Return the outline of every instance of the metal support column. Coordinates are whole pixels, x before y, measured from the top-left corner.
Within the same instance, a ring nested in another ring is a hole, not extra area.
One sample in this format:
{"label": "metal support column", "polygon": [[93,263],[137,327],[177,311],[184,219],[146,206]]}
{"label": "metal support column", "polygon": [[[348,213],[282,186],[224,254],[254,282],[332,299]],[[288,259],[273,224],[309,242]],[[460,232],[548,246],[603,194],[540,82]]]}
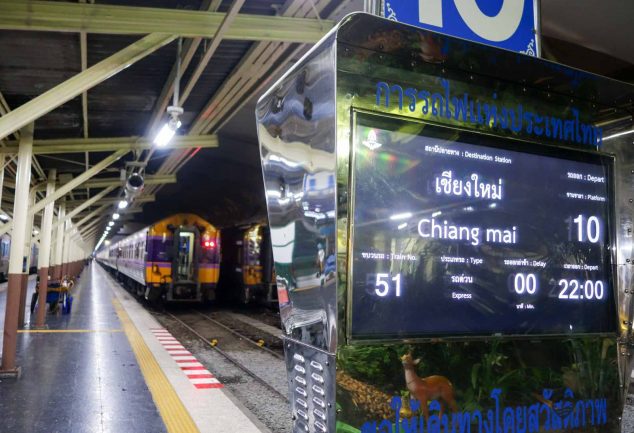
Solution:
{"label": "metal support column", "polygon": [[23,263],[23,251],[26,235],[26,222],[28,209],[29,189],[31,177],[31,167],[34,126],[32,122],[21,130],[21,138],[18,156],[18,163],[16,177],[16,187],[13,214],[15,221],[12,239],[13,246],[10,252],[8,285],[6,299],[2,361],[0,368],[0,373],[4,376],[19,376],[19,369],[16,364],[18,318],[21,278]]}
{"label": "metal support column", "polygon": [[6,158],[5,154],[0,154],[0,208],[1,206],[3,192],[4,182],[5,166],[5,162]]}
{"label": "metal support column", "polygon": [[[63,253],[64,237],[64,233],[65,229],[64,224],[59,224],[57,230],[56,246],[55,257],[55,266],[53,279],[60,282],[62,275]],[[58,221],[64,218],[65,214],[65,204],[63,201],[59,208],[58,213]]]}
{"label": "metal support column", "polygon": [[[73,257],[74,255],[74,250],[76,249],[76,245],[74,237],[72,233],[69,236],[69,248],[67,252],[67,275],[69,275],[69,277],[75,277]],[[71,226],[71,231],[72,229],[72,224]]]}
{"label": "metal support column", "polygon": [[[55,265],[57,261],[56,255],[57,247],[57,230],[51,230],[50,256],[49,263],[49,282],[55,279],[56,269]],[[57,217],[55,214],[53,217],[53,222],[57,222]]]}
{"label": "metal support column", "polygon": [[63,240],[63,244],[61,260],[61,277],[62,279],[67,275],[68,271],[68,255],[70,248],[70,236],[66,233],[70,228],[70,221],[66,221],[61,225],[64,227]]}
{"label": "metal support column", "polygon": [[[48,284],[49,266],[51,251],[52,226],[54,209],[54,202],[50,202],[45,207],[43,219],[41,225],[41,235],[38,262],[39,287],[38,285],[39,301],[37,313],[36,327],[41,328],[45,326],[46,304],[46,300]],[[48,197],[53,194],[55,189],[56,175],[56,169],[51,169],[48,176],[47,189],[46,193]]]}
{"label": "metal support column", "polygon": [[[18,320],[18,327],[21,328],[25,326],[25,316],[28,281],[32,251],[32,247],[33,239],[32,235],[34,219],[34,214],[27,213],[26,221],[25,234],[23,268],[23,272],[21,276],[20,297]],[[35,189],[30,189],[28,205],[31,209],[35,203],[36,199]]]}

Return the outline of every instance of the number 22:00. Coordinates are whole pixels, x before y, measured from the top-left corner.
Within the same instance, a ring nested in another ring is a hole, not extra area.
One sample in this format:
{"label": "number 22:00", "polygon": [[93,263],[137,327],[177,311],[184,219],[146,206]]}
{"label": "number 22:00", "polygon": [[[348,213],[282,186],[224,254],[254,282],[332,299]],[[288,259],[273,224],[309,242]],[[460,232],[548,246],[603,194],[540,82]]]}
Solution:
{"label": "number 22:00", "polygon": [[584,282],[574,280],[560,279],[558,284],[561,288],[558,298],[561,299],[571,299],[575,300],[580,299],[603,299],[605,293],[603,281],[597,281],[587,280]]}

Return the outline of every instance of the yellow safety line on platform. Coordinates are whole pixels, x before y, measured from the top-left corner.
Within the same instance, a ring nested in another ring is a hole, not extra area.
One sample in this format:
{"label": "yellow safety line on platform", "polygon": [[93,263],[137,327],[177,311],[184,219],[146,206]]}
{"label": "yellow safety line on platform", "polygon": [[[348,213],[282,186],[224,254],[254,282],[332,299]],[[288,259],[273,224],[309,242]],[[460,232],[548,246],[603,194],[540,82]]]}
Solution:
{"label": "yellow safety line on platform", "polygon": [[113,297],[112,302],[125,332],[155,403],[169,433],[200,433],[191,416],[174,390],[143,338],[118,300]]}
{"label": "yellow safety line on platform", "polygon": [[100,329],[102,330],[96,329],[28,329],[26,330],[18,330],[18,333],[114,333],[123,332],[123,329]]}

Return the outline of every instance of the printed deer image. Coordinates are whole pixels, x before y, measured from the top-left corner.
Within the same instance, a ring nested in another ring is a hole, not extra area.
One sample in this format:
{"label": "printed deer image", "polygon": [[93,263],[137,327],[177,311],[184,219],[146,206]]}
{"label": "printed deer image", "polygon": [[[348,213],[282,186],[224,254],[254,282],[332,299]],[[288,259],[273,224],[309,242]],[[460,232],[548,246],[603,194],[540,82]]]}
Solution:
{"label": "printed deer image", "polygon": [[442,415],[443,407],[443,402],[450,407],[453,412],[457,412],[458,408],[455,401],[453,386],[449,380],[444,376],[434,375],[423,378],[418,377],[415,369],[421,359],[414,360],[410,352],[401,357],[404,369],[406,385],[411,395],[415,398],[420,401],[424,416],[428,420],[429,414],[428,402],[431,400],[438,400],[441,405],[440,415]]}

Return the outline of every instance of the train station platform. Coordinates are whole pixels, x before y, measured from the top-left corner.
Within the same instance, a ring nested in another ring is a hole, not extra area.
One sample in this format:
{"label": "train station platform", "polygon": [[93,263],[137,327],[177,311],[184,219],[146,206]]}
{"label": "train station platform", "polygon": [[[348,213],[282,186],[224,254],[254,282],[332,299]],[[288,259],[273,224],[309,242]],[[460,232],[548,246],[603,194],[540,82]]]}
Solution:
{"label": "train station platform", "polygon": [[[15,433],[55,433],[133,432],[137,433],[240,432],[253,433],[266,431],[246,409],[241,407],[210,371],[214,367],[202,365],[151,316],[131,295],[126,292],[98,265],[92,264],[85,269],[73,291],[74,301],[71,315],[47,315],[47,330],[24,329],[19,332],[17,361],[22,373],[19,379],[3,379],[0,383],[0,430]],[[4,317],[4,301],[0,305],[0,317]],[[33,279],[28,286],[32,291]]]}

